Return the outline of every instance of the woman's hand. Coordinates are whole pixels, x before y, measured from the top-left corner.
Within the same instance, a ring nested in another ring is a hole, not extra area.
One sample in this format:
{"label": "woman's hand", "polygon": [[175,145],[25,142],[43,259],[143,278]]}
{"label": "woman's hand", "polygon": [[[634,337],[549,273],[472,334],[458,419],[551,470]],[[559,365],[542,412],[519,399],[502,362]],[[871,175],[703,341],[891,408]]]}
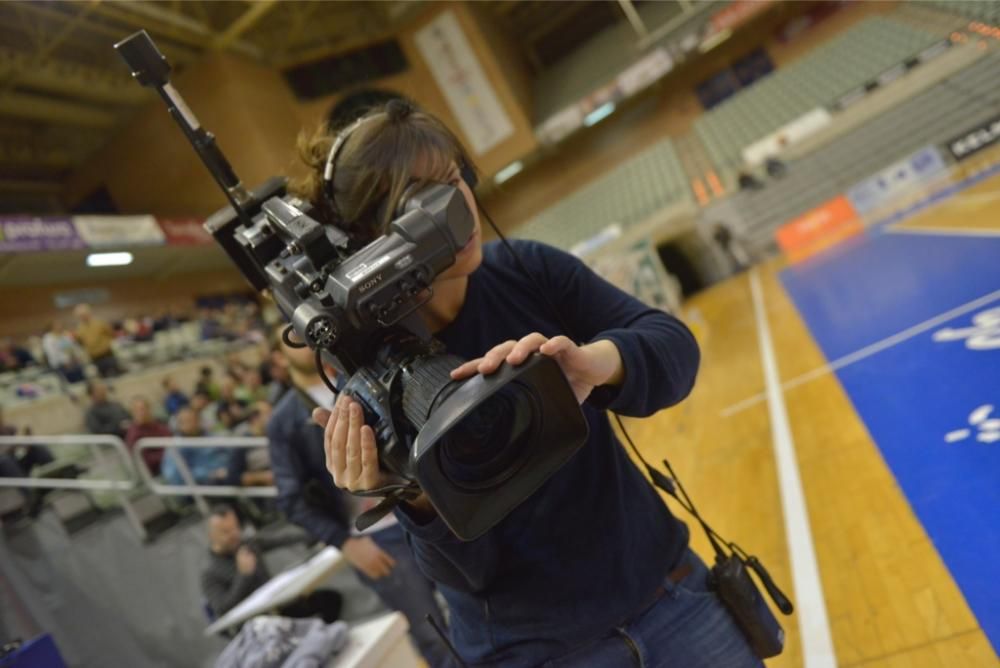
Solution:
{"label": "woman's hand", "polygon": [[361,405],[342,393],[331,411],[316,407],[312,415],[315,422],[324,428],[324,447],[326,458],[326,466],[338,487],[351,491],[364,491],[378,488],[393,483],[392,479],[380,471],[375,441],[375,434],[371,427],[365,424]]}
{"label": "woman's hand", "polygon": [[538,332],[527,335],[518,341],[510,340],[496,346],[480,358],[465,363],[450,372],[453,380],[460,380],[478,374],[489,375],[495,372],[503,362],[516,366],[522,363],[535,351],[555,359],[569,382],[578,401],[582,403],[596,386],[609,384],[618,386],[624,379],[624,371],[620,354],[615,344],[608,340],[601,340],[579,347],[567,336],[559,336],[549,339]]}

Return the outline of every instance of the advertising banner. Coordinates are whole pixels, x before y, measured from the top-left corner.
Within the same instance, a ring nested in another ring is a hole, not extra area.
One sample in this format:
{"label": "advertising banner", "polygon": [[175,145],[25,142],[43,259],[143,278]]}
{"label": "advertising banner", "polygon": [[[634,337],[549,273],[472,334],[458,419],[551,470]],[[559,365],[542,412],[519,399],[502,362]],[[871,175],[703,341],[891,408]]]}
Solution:
{"label": "advertising banner", "polygon": [[840,195],[789,222],[777,230],[776,237],[778,244],[788,257],[794,261],[801,260],[846,238],[861,231],[862,227],[859,222],[857,213],[846,196]]}
{"label": "advertising banner", "polygon": [[768,157],[775,156],[781,151],[813,134],[828,125],[832,119],[831,115],[826,109],[816,108],[784,125],[768,135],[743,149],[742,156],[745,162],[751,166],[757,166],[763,163]]}
{"label": "advertising banner", "polygon": [[847,196],[856,210],[863,215],[890,201],[912,187],[926,183],[946,170],[946,165],[940,151],[932,146],[928,146],[881,170],[872,176],[856,184],[848,190]]}
{"label": "advertising banner", "polygon": [[79,235],[89,247],[95,248],[115,246],[144,245],[164,244],[165,234],[152,215],[127,216],[111,216],[89,215],[86,216],[74,216],[72,219]]}
{"label": "advertising banner", "polygon": [[76,249],[86,248],[84,240],[80,237],[70,219],[65,217],[46,217],[16,216],[0,216],[0,252],[31,252]]}
{"label": "advertising banner", "polygon": [[167,245],[208,245],[213,243],[213,238],[203,227],[203,221],[196,219],[170,219],[158,218],[157,221],[165,236]]}
{"label": "advertising banner", "polygon": [[997,116],[988,121],[964,132],[960,135],[948,141],[947,146],[949,151],[956,161],[961,161],[996,143],[1000,137],[1000,116]]}

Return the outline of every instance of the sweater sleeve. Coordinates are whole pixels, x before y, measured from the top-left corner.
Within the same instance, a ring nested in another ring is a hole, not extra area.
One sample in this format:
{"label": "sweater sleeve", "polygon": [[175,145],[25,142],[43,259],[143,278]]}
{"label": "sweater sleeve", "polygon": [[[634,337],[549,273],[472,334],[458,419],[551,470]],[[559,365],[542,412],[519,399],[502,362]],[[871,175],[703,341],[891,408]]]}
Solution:
{"label": "sweater sleeve", "polygon": [[273,418],[269,422],[267,430],[268,434],[270,462],[278,491],[277,504],[279,508],[289,519],[326,544],[339,548],[350,535],[348,527],[333,513],[324,512],[307,501],[306,485],[309,477],[293,442],[293,430],[289,428],[288,421]]}
{"label": "sweater sleeve", "polygon": [[693,387],[700,360],[699,348],[690,330],[674,316],[650,307],[601,278],[577,258],[562,251],[535,242],[522,242],[516,248],[530,271],[535,274],[570,330],[567,334],[580,344],[609,339],[618,348],[624,367],[624,382],[618,387],[597,387],[586,401],[595,407],[637,417],[646,416],[683,400]]}

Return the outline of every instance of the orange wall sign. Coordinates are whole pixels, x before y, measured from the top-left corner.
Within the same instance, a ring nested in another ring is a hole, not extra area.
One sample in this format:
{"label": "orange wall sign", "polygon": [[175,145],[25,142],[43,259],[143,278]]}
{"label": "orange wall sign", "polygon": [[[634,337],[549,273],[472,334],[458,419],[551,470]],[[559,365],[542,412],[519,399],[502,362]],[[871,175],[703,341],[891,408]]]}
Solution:
{"label": "orange wall sign", "polygon": [[846,196],[840,195],[791,221],[777,230],[776,235],[778,244],[788,257],[794,261],[800,260],[818,251],[857,233],[863,229],[855,210]]}

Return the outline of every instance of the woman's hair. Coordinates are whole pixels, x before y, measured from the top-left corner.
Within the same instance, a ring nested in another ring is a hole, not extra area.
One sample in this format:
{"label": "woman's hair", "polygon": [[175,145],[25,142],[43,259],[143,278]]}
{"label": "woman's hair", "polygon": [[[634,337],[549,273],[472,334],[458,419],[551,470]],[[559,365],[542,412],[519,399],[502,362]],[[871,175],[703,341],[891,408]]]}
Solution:
{"label": "woman's hair", "polygon": [[[444,181],[452,161],[461,166],[471,164],[459,140],[441,121],[401,100],[393,100],[363,116],[364,121],[355,127],[340,149],[333,167],[333,203],[327,195],[323,175],[329,152],[337,137],[325,124],[311,135],[300,134],[298,145],[300,157],[311,170],[306,178],[291,184],[291,191],[314,204],[314,218],[321,222],[336,225],[356,242],[367,243],[383,233],[400,203],[400,198],[412,183],[420,187],[431,181]],[[414,180],[413,173],[418,168],[426,178]]]}

